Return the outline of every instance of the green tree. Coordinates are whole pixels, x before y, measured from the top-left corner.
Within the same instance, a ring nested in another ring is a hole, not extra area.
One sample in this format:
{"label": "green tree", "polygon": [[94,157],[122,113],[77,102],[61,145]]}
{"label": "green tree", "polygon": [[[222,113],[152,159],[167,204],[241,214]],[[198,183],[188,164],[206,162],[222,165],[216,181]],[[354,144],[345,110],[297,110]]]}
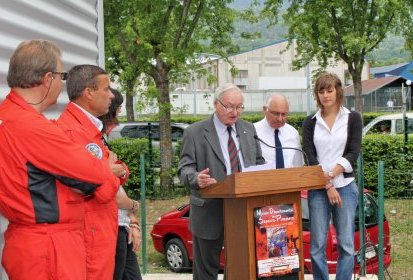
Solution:
{"label": "green tree", "polygon": [[[411,24],[410,17],[407,7],[412,7],[404,0],[298,0],[291,0],[290,5],[283,17],[288,27],[288,38],[291,46],[293,41],[296,40],[297,57],[293,63],[296,68],[301,68],[316,59],[322,67],[326,67],[332,59],[341,59],[347,63],[349,72],[353,80],[355,93],[355,109],[362,113],[362,91],[361,76],[366,57],[386,37],[389,32],[399,34]],[[279,5],[277,0],[266,0],[264,10],[273,20],[278,16],[273,12]]]}
{"label": "green tree", "polygon": [[[171,108],[169,92],[171,82],[188,80],[190,70],[194,71],[199,63],[197,54],[204,52],[211,52],[225,56],[233,47],[230,37],[233,30],[234,11],[227,5],[233,1],[227,0],[138,0],[134,1],[116,0],[104,0],[106,54],[107,66],[109,72],[117,75],[122,86],[130,96],[141,82],[142,73],[146,77],[148,88],[142,91],[147,97],[156,99],[159,109],[160,134],[161,174],[161,186],[168,187],[172,185],[171,169],[172,165],[171,127]],[[133,111],[128,111],[128,120],[132,119]],[[131,99],[127,98],[127,107],[134,108],[129,104]]]}

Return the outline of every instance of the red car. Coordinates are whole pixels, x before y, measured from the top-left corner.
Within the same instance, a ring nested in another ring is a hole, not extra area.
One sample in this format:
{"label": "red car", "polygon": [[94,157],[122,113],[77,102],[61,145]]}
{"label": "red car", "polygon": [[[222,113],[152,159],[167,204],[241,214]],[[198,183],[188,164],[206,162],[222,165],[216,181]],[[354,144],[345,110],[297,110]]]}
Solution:
{"label": "red car", "polygon": [[[154,246],[157,251],[165,255],[166,262],[172,271],[179,272],[190,268],[192,260],[192,235],[189,229],[189,216],[190,208],[188,204],[165,214],[160,217],[157,223],[154,224],[151,234]],[[375,200],[369,192],[364,191],[365,226],[366,244],[365,248],[366,256],[366,272],[370,274],[378,274],[378,259],[377,255],[378,239],[378,209]],[[311,273],[309,219],[307,197],[307,192],[303,191],[301,195],[303,231],[303,243],[305,270]],[[335,274],[338,256],[337,239],[335,229],[332,224],[328,233],[327,256],[328,264],[330,273]],[[389,266],[391,262],[391,257],[390,253],[391,249],[388,223],[385,219],[384,224],[384,263],[385,267]],[[359,251],[359,224],[358,217],[355,218],[355,250]],[[220,263],[223,268],[224,265],[224,249],[221,253]],[[358,262],[359,256],[356,254],[356,272],[358,272],[360,267]]]}

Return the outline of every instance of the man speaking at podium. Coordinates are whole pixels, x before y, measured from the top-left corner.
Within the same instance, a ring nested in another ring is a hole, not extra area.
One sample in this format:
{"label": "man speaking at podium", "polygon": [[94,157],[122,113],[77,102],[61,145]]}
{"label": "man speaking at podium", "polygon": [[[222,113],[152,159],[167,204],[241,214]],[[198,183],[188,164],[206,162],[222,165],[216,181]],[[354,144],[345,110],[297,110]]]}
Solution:
{"label": "man speaking at podium", "polygon": [[266,161],[262,156],[260,145],[254,137],[256,134],[254,126],[250,123],[239,119],[241,113],[243,109],[243,97],[242,92],[235,84],[227,83],[217,88],[214,95],[214,113],[210,118],[193,124],[184,131],[182,150],[178,168],[178,172],[181,182],[191,189],[190,204],[190,229],[193,235],[193,280],[217,280],[219,268],[219,259],[222,248],[224,236],[223,211],[223,199],[205,199],[200,197],[199,190],[225,179],[226,176],[236,172],[241,172],[243,167],[262,164]]}

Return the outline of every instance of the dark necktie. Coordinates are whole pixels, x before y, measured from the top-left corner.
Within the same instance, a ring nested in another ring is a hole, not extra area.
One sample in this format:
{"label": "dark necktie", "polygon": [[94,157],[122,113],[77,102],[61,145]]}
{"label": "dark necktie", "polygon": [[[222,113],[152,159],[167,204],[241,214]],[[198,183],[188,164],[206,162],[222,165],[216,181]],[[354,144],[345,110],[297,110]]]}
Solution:
{"label": "dark necktie", "polygon": [[104,134],[102,134],[101,138],[104,145],[105,146],[110,150],[110,146]]}
{"label": "dark necktie", "polygon": [[239,161],[237,149],[234,141],[231,134],[232,130],[232,128],[231,126],[227,126],[227,130],[229,135],[228,142],[228,150],[230,162],[231,170],[231,174],[234,173],[240,172],[239,165]]}
{"label": "dark necktie", "polygon": [[284,160],[282,146],[278,135],[279,131],[278,129],[275,129],[274,133],[275,145],[277,148],[275,149],[276,157],[276,167],[277,169],[282,168],[284,168]]}

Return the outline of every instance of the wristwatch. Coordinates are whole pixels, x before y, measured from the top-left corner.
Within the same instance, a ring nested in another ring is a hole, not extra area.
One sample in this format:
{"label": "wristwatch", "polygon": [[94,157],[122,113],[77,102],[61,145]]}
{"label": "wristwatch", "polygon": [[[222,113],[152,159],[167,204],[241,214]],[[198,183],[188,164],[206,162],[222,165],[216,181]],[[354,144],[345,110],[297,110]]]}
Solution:
{"label": "wristwatch", "polygon": [[330,178],[334,178],[334,174],[331,170],[330,172],[329,170],[328,175]]}

